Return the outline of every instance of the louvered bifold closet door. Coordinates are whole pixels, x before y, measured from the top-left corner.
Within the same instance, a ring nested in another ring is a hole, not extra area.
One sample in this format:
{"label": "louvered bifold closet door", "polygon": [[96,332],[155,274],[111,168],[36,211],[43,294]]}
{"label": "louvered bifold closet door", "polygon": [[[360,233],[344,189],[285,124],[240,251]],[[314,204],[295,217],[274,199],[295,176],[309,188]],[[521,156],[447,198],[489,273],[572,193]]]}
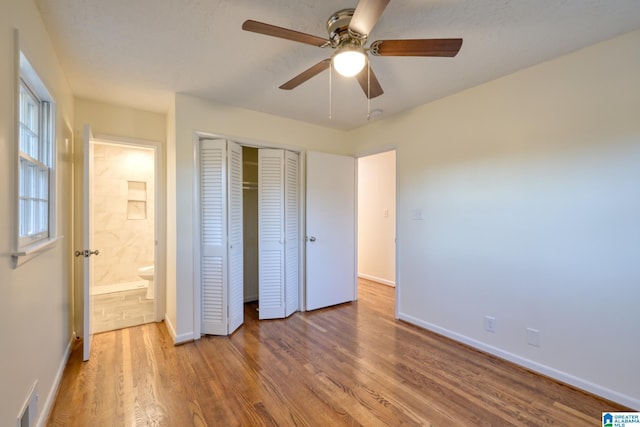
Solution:
{"label": "louvered bifold closet door", "polygon": [[234,142],[228,141],[228,173],[229,187],[228,214],[229,230],[228,234],[229,242],[228,256],[229,260],[229,320],[228,333],[230,334],[243,323],[244,304],[243,257],[243,205],[242,172],[242,147]]}
{"label": "louvered bifold closet door", "polygon": [[285,155],[285,260],[285,315],[288,316],[299,309],[299,225],[299,154],[287,151],[286,150]]}
{"label": "louvered bifold closet door", "polygon": [[200,147],[200,203],[201,259],[200,274],[201,286],[202,334],[227,335],[228,327],[228,317],[226,308],[227,296],[227,277],[226,258],[227,254],[226,235],[226,176],[225,172],[226,154],[226,140],[201,140]]}
{"label": "louvered bifold closet door", "polygon": [[284,187],[284,150],[260,149],[258,159],[258,197],[259,277],[259,319],[281,318],[285,316],[284,291],[284,214],[285,210]]}

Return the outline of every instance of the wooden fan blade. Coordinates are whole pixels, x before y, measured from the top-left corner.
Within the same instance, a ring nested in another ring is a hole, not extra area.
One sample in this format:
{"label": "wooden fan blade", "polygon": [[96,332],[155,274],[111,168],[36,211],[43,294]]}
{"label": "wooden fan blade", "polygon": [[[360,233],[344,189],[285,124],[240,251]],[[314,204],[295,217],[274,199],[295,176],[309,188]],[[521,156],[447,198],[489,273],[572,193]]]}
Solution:
{"label": "wooden fan blade", "polygon": [[357,5],[349,25],[349,30],[367,37],[379,19],[390,0],[360,0]]}
{"label": "wooden fan blade", "polygon": [[378,40],[371,44],[370,53],[377,56],[422,56],[445,57],[454,57],[460,50],[463,40],[458,37],[453,39],[418,39],[396,40]]}
{"label": "wooden fan blade", "polygon": [[356,79],[357,79],[366,96],[367,96],[371,99],[381,95],[384,93],[378,80],[374,73],[372,68],[366,66],[361,72],[356,75]]}
{"label": "wooden fan blade", "polygon": [[321,47],[329,44],[329,40],[323,38],[292,30],[252,20],[246,20],[242,26],[243,30],[276,37]]}
{"label": "wooden fan blade", "polygon": [[330,67],[331,61],[329,58],[327,58],[299,74],[292,79],[285,83],[279,87],[280,89],[289,90],[293,89]]}

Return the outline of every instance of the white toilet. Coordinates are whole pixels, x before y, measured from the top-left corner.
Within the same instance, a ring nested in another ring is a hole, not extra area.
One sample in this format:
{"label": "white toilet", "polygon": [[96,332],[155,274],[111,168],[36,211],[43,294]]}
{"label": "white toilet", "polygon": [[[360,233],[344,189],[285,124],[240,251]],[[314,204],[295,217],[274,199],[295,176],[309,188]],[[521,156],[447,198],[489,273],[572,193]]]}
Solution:
{"label": "white toilet", "polygon": [[154,265],[149,266],[138,268],[138,274],[141,279],[148,281],[147,285],[147,289],[146,298],[149,299],[154,299]]}

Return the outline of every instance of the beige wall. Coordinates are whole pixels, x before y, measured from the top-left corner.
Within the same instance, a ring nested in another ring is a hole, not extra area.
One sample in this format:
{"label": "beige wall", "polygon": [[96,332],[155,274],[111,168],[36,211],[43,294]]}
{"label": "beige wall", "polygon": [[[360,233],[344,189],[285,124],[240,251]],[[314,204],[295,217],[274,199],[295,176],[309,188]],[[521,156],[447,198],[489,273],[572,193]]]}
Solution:
{"label": "beige wall", "polygon": [[166,114],[155,113],[76,97],[74,102],[75,106],[75,128],[78,135],[82,135],[83,124],[90,124],[93,134],[97,136],[104,135],[133,139],[161,142],[166,142]]}
{"label": "beige wall", "polygon": [[[0,114],[0,228],[0,341],[2,345],[2,362],[0,366],[0,425],[13,426],[32,386],[37,380],[38,406],[38,418],[41,422],[43,413],[55,399],[55,383],[62,371],[73,338],[71,317],[72,309],[71,267],[73,262],[71,200],[72,148],[73,98],[37,9],[32,1],[0,1]],[[11,262],[11,254],[15,247],[14,236],[14,214],[16,209],[14,169],[17,159],[16,134],[16,97],[18,61],[14,51],[13,29],[19,29],[20,47],[54,99],[56,116],[55,121],[57,150],[55,175],[57,198],[56,221],[57,234],[62,237],[55,246],[14,269]]]}
{"label": "beige wall", "polygon": [[396,171],[395,167],[396,157],[394,150],[358,158],[358,276],[389,285],[395,286],[395,262],[396,202]]}
{"label": "beige wall", "polygon": [[[400,317],[565,381],[640,409],[637,365],[640,343],[638,337],[640,288],[640,191],[640,31],[636,31],[378,122],[349,134],[361,153],[390,145],[397,145],[398,191],[398,309]],[[541,346],[527,344],[526,328],[540,330]],[[496,318],[497,333],[489,333],[482,327],[486,314]],[[424,220],[411,219],[415,209],[422,209]]]}

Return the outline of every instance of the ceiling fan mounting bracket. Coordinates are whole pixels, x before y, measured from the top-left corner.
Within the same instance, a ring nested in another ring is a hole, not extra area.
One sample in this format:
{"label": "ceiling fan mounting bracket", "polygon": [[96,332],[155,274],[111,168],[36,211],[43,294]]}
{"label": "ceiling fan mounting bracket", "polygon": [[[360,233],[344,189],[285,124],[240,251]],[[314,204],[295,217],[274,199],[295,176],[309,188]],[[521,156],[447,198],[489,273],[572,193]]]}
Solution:
{"label": "ceiling fan mounting bracket", "polygon": [[331,43],[331,47],[336,48],[346,45],[361,47],[366,43],[368,36],[360,34],[348,29],[354,13],[354,8],[348,8],[346,9],[342,9],[331,15],[327,22],[327,30],[329,35],[329,39]]}

